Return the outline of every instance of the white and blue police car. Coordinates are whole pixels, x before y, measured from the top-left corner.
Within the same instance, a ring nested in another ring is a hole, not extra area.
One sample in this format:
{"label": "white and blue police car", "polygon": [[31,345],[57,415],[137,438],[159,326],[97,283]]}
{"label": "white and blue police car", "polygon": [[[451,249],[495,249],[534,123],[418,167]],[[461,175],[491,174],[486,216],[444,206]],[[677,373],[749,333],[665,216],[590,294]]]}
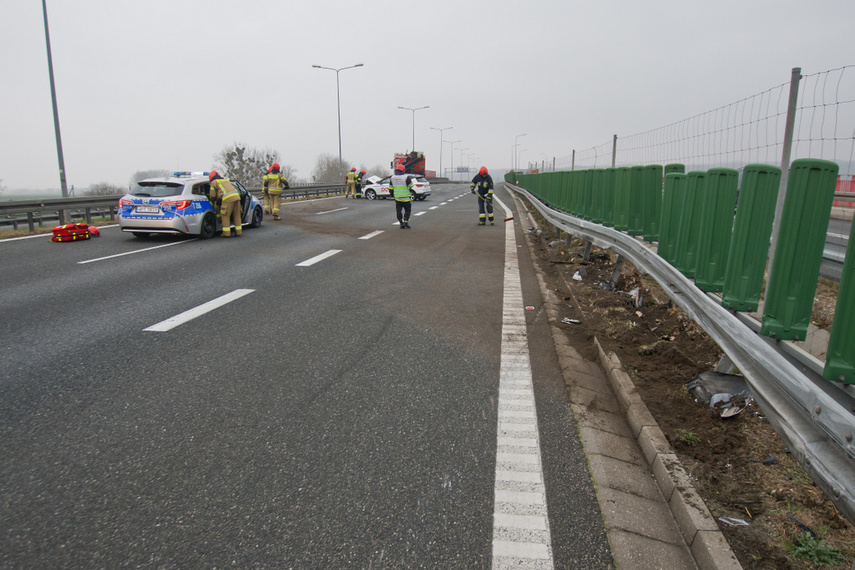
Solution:
{"label": "white and blue police car", "polygon": [[[119,202],[118,219],[120,229],[143,239],[154,233],[197,235],[202,238],[210,238],[221,229],[221,223],[209,198],[210,184],[207,172],[174,172],[172,176],[146,179],[139,182],[131,192],[123,196]],[[264,214],[262,203],[246,190],[239,181],[231,180],[239,194],[242,208],[242,225],[255,228],[261,225]]]}

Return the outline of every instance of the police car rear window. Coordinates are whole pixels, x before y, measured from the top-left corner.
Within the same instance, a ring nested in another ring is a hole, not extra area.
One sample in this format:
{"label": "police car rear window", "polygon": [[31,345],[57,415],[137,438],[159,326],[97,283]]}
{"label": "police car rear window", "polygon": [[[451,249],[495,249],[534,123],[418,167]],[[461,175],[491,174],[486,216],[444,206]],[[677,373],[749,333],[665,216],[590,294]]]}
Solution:
{"label": "police car rear window", "polygon": [[142,181],[133,189],[132,194],[137,196],[160,197],[164,197],[176,195],[180,195],[183,191],[184,185],[179,183],[159,182],[153,182]]}

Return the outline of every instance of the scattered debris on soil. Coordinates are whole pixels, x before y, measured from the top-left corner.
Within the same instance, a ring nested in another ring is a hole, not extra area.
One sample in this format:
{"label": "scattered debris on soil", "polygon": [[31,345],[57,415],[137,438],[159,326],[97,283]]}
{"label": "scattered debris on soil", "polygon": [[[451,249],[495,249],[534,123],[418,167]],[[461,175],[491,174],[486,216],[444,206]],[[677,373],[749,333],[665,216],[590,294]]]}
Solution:
{"label": "scattered debris on soil", "polygon": [[[744,569],[769,569],[850,568],[855,558],[855,529],[793,459],[766,419],[762,409],[750,398],[738,403],[740,409],[722,418],[724,409],[696,401],[686,384],[705,372],[712,371],[722,354],[715,342],[679,308],[674,306],[652,278],[642,275],[627,261],[614,288],[608,286],[618,255],[595,247],[588,262],[582,259],[585,244],[574,238],[568,248],[564,234],[559,242],[533,208],[529,208],[541,227],[530,235],[534,256],[542,271],[548,287],[567,303],[567,310],[554,325],[561,327],[574,347],[587,358],[597,361],[593,340],[595,336],[606,351],[615,352],[686,469]],[[822,328],[830,327],[837,293],[834,284],[820,283],[813,322]]]}

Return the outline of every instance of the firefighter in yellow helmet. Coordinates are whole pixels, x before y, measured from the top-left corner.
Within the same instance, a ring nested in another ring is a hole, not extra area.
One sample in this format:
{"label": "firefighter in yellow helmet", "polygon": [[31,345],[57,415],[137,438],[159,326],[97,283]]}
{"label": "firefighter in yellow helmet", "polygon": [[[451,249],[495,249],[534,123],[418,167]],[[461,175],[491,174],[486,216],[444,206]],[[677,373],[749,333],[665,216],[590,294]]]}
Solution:
{"label": "firefighter in yellow helmet", "polygon": [[222,224],[222,237],[230,237],[231,233],[231,225],[233,224],[235,228],[235,235],[240,237],[242,232],[241,217],[242,213],[241,210],[240,197],[238,192],[228,179],[221,177],[215,169],[209,173],[210,187],[209,199],[214,204],[215,210],[219,210]]}
{"label": "firefighter in yellow helmet", "polygon": [[476,176],[472,179],[470,187],[471,193],[476,194],[477,190],[479,213],[479,225],[484,225],[488,216],[490,225],[494,225],[494,218],[492,201],[493,199],[493,181],[486,167],[482,166]]}
{"label": "firefighter in yellow helmet", "polygon": [[264,200],[264,209],[266,213],[272,213],[275,220],[281,220],[279,215],[281,203],[281,195],[284,189],[288,189],[290,185],[280,171],[280,165],[274,162],[271,166],[267,175],[264,176],[262,181]]}
{"label": "firefighter in yellow helmet", "polygon": [[346,189],[345,198],[352,195],[355,200],[356,196],[356,192],[357,174],[356,169],[354,166],[346,175]]}

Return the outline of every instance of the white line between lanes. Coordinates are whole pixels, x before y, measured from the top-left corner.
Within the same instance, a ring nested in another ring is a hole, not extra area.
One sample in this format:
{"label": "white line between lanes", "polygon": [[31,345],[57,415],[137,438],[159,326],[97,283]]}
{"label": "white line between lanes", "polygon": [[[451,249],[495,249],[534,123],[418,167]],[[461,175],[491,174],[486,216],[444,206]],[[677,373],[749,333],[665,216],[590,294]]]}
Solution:
{"label": "white line between lanes", "polygon": [[145,329],[143,331],[154,332],[165,332],[235,300],[255,291],[252,289],[238,289],[234,291],[163,321]]}
{"label": "white line between lanes", "polygon": [[367,240],[380,234],[384,232],[383,230],[379,230],[372,232],[363,236],[357,239],[363,240]]}
{"label": "white line between lanes", "polygon": [[86,264],[106,260],[120,257],[144,252],[171,246],[197,241],[200,238],[194,238],[188,240],[169,243],[133,251],[87,260],[76,262],[79,264]]}
{"label": "white line between lanes", "polygon": [[307,267],[315,264],[336,254],[341,252],[343,250],[333,249],[323,253],[311,258],[300,263],[296,264],[296,266],[301,267]]}
{"label": "white line between lanes", "polygon": [[317,212],[315,215],[321,215],[325,214],[332,213],[349,209],[348,207],[344,207],[340,208],[334,209],[333,210]]}

